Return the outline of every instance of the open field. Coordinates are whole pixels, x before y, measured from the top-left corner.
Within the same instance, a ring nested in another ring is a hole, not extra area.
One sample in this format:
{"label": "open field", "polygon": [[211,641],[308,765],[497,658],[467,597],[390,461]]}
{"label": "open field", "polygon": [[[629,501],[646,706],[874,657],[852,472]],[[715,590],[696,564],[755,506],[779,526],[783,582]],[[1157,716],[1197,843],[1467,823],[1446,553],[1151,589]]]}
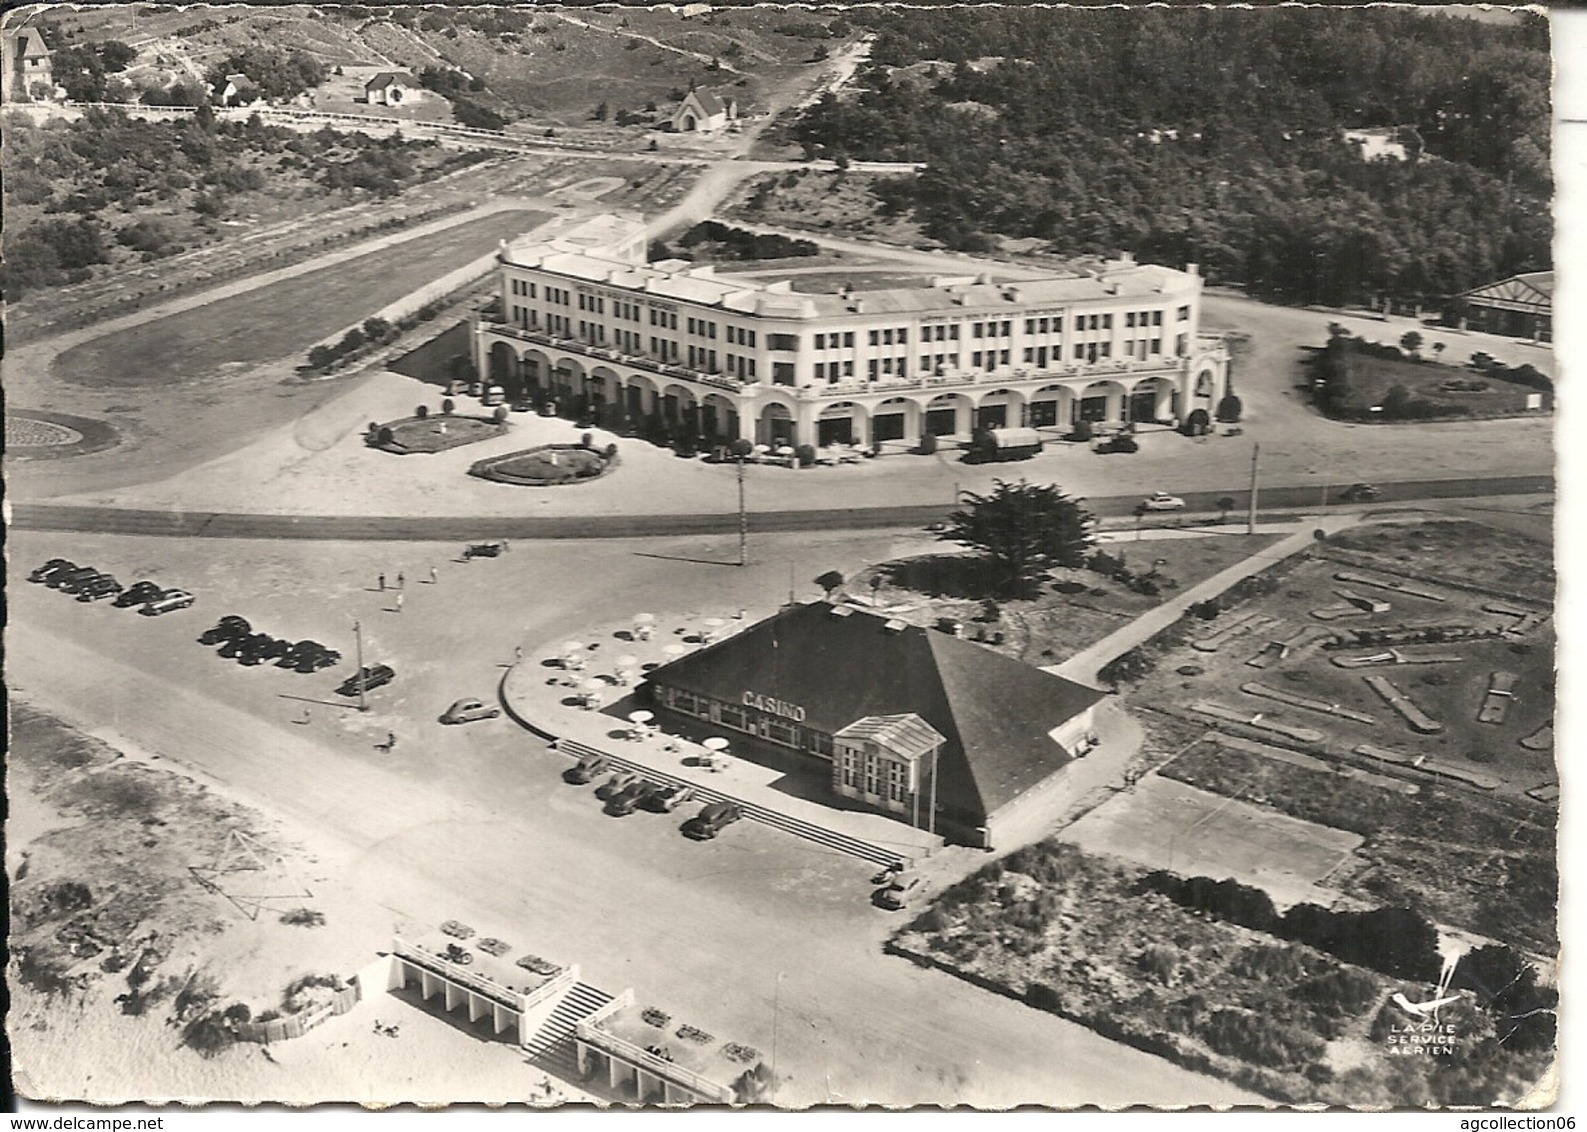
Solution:
{"label": "open field", "polygon": [[1259,755],[1213,739],[1190,750],[1163,768],[1163,774],[1225,797],[1240,797],[1303,820],[1353,832],[1366,840],[1356,851],[1357,862],[1332,876],[1331,886],[1366,903],[1408,905],[1436,920],[1548,955],[1557,944],[1555,845],[1551,814],[1522,812],[1443,787],[1425,787],[1413,795],[1332,771],[1301,767],[1290,761]]}
{"label": "open field", "polygon": [[[1361,842],[1361,836],[1303,820],[1245,801],[1196,789],[1182,782],[1151,775],[1062,831],[1059,837],[1088,851],[1119,857],[1185,875],[1228,877],[1263,888],[1282,904],[1307,900],[1328,904],[1330,894],[1318,890]],[[1142,837],[1142,830],[1154,830],[1153,837]]]}
{"label": "open field", "polygon": [[83,385],[118,388],[178,384],[202,379],[217,370],[273,360],[302,350],[493,249],[499,241],[531,230],[550,214],[526,210],[500,212],[326,268],[98,338],[69,349],[55,359],[53,372],[64,380]]}

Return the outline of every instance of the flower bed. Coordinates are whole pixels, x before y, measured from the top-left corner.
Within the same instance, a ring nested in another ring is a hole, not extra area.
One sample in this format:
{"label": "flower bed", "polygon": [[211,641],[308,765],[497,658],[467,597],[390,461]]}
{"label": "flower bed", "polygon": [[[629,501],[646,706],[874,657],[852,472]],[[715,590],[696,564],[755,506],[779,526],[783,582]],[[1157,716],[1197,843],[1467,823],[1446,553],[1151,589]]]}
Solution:
{"label": "flower bed", "polygon": [[369,432],[366,442],[372,447],[396,454],[432,453],[442,451],[505,434],[509,425],[487,418],[446,415],[431,415],[424,417],[411,417],[383,424]]}
{"label": "flower bed", "polygon": [[608,472],[616,463],[615,454],[611,455],[580,445],[553,444],[540,446],[488,458],[475,463],[468,474],[502,483],[524,486],[551,486],[593,480]]}

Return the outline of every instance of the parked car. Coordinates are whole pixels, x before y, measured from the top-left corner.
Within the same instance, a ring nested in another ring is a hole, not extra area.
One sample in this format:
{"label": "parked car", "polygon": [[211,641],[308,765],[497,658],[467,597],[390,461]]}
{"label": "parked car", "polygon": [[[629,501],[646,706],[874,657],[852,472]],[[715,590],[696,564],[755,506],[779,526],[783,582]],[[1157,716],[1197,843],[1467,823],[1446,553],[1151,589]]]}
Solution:
{"label": "parked car", "polygon": [[181,589],[170,589],[149,600],[140,611],[141,616],[158,616],[165,613],[187,608],[193,605],[196,599],[192,593]]}
{"label": "parked car", "polygon": [[1371,483],[1354,483],[1340,493],[1341,500],[1347,502],[1368,502],[1376,500],[1381,494],[1380,489]]}
{"label": "parked car", "polygon": [[1160,491],[1154,493],[1143,500],[1141,505],[1147,512],[1159,512],[1183,510],[1186,506],[1185,501],[1181,498]]}
{"label": "parked car", "polygon": [[1095,451],[1102,454],[1132,454],[1139,451],[1139,443],[1134,437],[1124,433],[1119,433],[1097,444]]}
{"label": "parked car", "polygon": [[586,785],[605,771],[611,766],[605,757],[597,755],[590,755],[582,757],[579,762],[565,771],[563,777],[569,784]]}
{"label": "parked car", "polygon": [[237,652],[237,658],[241,664],[250,666],[258,664],[269,657],[275,646],[282,643],[271,635],[264,633],[252,634],[244,640]]}
{"label": "parked car", "polygon": [[646,808],[656,812],[670,812],[695,796],[692,787],[681,783],[657,788],[640,801]]}
{"label": "parked car", "polygon": [[90,580],[77,590],[76,599],[81,602],[96,601],[123,591],[123,587],[114,577],[107,574]]}
{"label": "parked car", "polygon": [[235,615],[228,615],[221,618],[217,624],[200,635],[198,642],[205,645],[215,645],[251,632],[251,625],[245,618]]}
{"label": "parked car", "polygon": [[34,569],[29,575],[29,582],[44,583],[54,576],[77,568],[75,563],[63,558],[52,558]]}
{"label": "parked car", "polygon": [[232,659],[237,658],[253,639],[255,635],[251,633],[242,633],[227,639],[222,643],[217,655],[223,658]]}
{"label": "parked car", "polygon": [[500,709],[489,705],[476,698],[465,698],[453,703],[440,718],[440,723],[450,725],[495,718],[500,715]]}
{"label": "parked car", "polygon": [[278,660],[276,666],[286,668],[293,668],[317,654],[323,647],[318,642],[308,639],[296,641]]}
{"label": "parked car", "polygon": [[707,840],[715,838],[722,829],[742,818],[742,811],[735,804],[724,802],[706,804],[698,814],[683,824],[682,831],[685,836],[695,840]]}
{"label": "parked car", "polygon": [[45,584],[64,593],[74,594],[79,591],[81,587],[96,578],[109,576],[93,567],[81,567],[76,570],[65,572],[52,578]]}
{"label": "parked car", "polygon": [[325,668],[333,667],[339,663],[342,657],[339,651],[324,646],[320,646],[317,651],[313,652],[302,660],[295,666],[295,670],[300,673],[310,673]]}
{"label": "parked car", "polygon": [[338,694],[348,696],[357,695],[361,682],[366,692],[383,686],[394,679],[396,671],[386,664],[367,665],[348,678],[338,689]]}
{"label": "parked car", "polygon": [[595,790],[596,797],[605,802],[619,793],[636,780],[637,776],[630,772],[619,770],[610,775],[609,779]]}
{"label": "parked car", "polygon": [[908,875],[900,874],[887,886],[876,891],[874,898],[875,903],[882,908],[893,911],[901,910],[920,886],[920,877],[916,875]]}
{"label": "parked car", "polygon": [[165,591],[156,583],[149,580],[140,580],[121,592],[113,601],[113,605],[119,608],[126,608],[145,603],[161,595]]}
{"label": "parked car", "polygon": [[632,812],[641,805],[652,795],[661,789],[658,785],[649,781],[641,779],[630,784],[608,800],[605,811],[613,816],[624,816]]}

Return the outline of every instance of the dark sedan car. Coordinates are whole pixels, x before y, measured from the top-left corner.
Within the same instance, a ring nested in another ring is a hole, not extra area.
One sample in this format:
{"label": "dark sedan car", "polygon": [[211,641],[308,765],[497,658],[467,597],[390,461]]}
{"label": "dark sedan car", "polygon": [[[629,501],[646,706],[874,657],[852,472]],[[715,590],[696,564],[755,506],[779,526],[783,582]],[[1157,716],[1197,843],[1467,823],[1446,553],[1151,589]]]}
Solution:
{"label": "dark sedan car", "polygon": [[76,569],[76,564],[68,560],[60,558],[53,558],[33,570],[29,575],[29,581],[36,583],[45,583],[55,576]]}
{"label": "dark sedan car", "polygon": [[657,784],[644,780],[640,780],[630,784],[608,800],[605,807],[606,812],[613,816],[624,816],[631,813],[650,797],[661,789]]}
{"label": "dark sedan car", "polygon": [[89,602],[99,600],[112,595],[121,593],[123,589],[122,585],[112,576],[105,574],[87,581],[76,590],[76,599],[81,602]]}
{"label": "dark sedan car", "polygon": [[96,568],[85,566],[53,575],[44,583],[50,587],[66,593],[76,593],[82,585],[95,578],[107,576]]}
{"label": "dark sedan car", "polygon": [[269,639],[268,634],[258,633],[243,633],[226,640],[218,651],[219,656],[230,659],[240,657],[251,650],[255,650],[261,647],[264,641]]}
{"label": "dark sedan car", "polygon": [[600,775],[608,770],[610,765],[607,759],[598,755],[586,755],[576,764],[565,771],[563,777],[569,784],[586,785]]}
{"label": "dark sedan car", "polygon": [[366,692],[380,687],[392,681],[396,673],[390,666],[383,664],[368,665],[348,678],[337,690],[339,694],[346,696],[358,695],[361,682]]}
{"label": "dark sedan car", "polygon": [[684,835],[695,840],[711,840],[726,826],[741,819],[743,815],[741,810],[734,804],[723,802],[707,804],[699,814],[685,822],[681,828]]}
{"label": "dark sedan car", "polygon": [[125,608],[145,603],[161,595],[164,591],[162,587],[150,580],[143,580],[135,583],[121,592],[114,600],[113,605],[119,608]]}

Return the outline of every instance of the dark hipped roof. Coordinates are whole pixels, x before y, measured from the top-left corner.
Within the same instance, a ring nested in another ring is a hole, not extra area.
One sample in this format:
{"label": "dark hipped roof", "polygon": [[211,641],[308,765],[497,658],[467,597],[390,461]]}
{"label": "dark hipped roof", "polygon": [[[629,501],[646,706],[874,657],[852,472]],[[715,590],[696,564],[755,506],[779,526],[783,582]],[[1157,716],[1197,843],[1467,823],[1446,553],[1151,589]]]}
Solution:
{"label": "dark hipped roof", "polygon": [[725,112],[726,108],[725,101],[713,91],[706,88],[698,88],[692,92],[701,108],[709,115],[714,115]]}
{"label": "dark hipped roof", "polygon": [[946,738],[938,797],[947,806],[989,816],[1073,759],[1048,733],[1102,699],[1104,694],[950,635],[822,601],[790,607],[735,635],[651,672],[650,680],[736,704],[747,690],[797,705],[806,711],[805,725],[831,735],[866,717],[914,712]]}
{"label": "dark hipped roof", "polygon": [[369,79],[364,86],[366,90],[390,85],[394,83],[403,84],[408,84],[413,81],[410,75],[393,72],[380,72]]}

